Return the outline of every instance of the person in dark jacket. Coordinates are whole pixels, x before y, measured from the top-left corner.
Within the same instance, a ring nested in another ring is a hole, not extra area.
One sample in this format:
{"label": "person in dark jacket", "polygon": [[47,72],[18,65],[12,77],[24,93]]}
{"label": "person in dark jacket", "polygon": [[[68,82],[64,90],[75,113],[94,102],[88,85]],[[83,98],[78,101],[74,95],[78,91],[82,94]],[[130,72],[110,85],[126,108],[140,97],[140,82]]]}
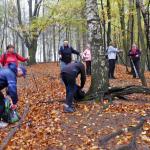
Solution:
{"label": "person in dark jacket", "polygon": [[133,75],[133,78],[139,78],[140,74],[140,70],[139,72],[140,66],[140,57],[141,53],[137,46],[135,45],[137,44],[133,44],[131,50],[129,50],[128,56],[130,56],[131,66],[131,71]]}
{"label": "person in dark jacket", "polygon": [[[17,92],[17,77],[21,77],[24,76],[25,78],[26,73],[26,69],[23,67],[18,67],[18,69],[16,63],[11,63],[7,65],[9,66],[8,67],[0,69],[0,104],[1,108],[3,105],[4,108],[4,103],[3,98],[4,100],[4,94],[3,96],[2,90],[5,88],[7,88],[7,93],[10,97],[12,101],[11,109],[14,110],[17,108],[18,97]],[[1,109],[0,115],[0,117],[3,112],[2,111],[3,109]]]}
{"label": "person in dark jacket", "polygon": [[61,70],[69,63],[71,63],[72,59],[72,54],[80,55],[80,53],[72,48],[72,47],[68,45],[68,41],[65,40],[64,43],[64,45],[60,47],[59,53],[60,57],[60,64]]}
{"label": "person in dark jacket", "polygon": [[84,64],[83,64],[80,62],[75,62],[71,63],[65,66],[61,71],[61,76],[66,88],[66,105],[64,107],[64,111],[67,112],[74,112],[73,105],[73,103],[74,95],[76,91],[75,91],[77,86],[76,83],[76,79],[79,74],[81,75],[81,79],[80,77],[81,82],[80,86],[77,87],[80,89],[82,89],[84,86],[86,80],[86,76]]}

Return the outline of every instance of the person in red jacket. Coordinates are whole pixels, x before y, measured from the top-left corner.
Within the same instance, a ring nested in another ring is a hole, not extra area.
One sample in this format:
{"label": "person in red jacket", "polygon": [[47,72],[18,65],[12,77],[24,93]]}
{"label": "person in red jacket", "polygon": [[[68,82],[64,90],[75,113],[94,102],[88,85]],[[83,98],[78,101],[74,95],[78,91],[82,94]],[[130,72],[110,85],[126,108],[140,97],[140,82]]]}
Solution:
{"label": "person in red jacket", "polygon": [[18,67],[18,61],[24,62],[28,60],[30,58],[25,58],[14,52],[15,47],[12,45],[8,45],[6,49],[7,49],[7,52],[1,55],[0,60],[0,62],[2,66],[6,66],[10,63],[15,63]]}

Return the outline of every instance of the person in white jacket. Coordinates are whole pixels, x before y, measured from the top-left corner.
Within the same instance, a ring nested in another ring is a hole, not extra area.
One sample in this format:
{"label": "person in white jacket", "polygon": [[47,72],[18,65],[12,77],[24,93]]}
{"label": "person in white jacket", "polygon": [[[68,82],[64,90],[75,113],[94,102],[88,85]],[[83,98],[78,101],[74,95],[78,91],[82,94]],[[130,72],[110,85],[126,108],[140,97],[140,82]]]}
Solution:
{"label": "person in white jacket", "polygon": [[115,65],[117,58],[117,53],[119,52],[118,49],[119,48],[116,48],[114,43],[110,43],[110,47],[109,45],[107,52],[109,64],[109,70],[108,75],[110,79],[115,79],[114,74],[115,69]]}
{"label": "person in white jacket", "polygon": [[82,58],[84,62],[85,60],[86,66],[86,73],[87,75],[91,75],[91,51],[90,46],[91,45],[87,44],[86,48],[82,54]]}

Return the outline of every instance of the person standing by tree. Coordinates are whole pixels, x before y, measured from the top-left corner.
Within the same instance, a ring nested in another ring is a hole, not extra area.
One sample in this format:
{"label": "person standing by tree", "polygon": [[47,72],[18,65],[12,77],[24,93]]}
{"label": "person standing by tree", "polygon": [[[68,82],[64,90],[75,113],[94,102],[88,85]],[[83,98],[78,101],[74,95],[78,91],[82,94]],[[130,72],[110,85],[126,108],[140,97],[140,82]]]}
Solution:
{"label": "person standing by tree", "polygon": [[[80,62],[73,62],[75,63],[71,63],[67,65],[61,70],[61,76],[66,88],[66,103],[64,107],[64,112],[68,112],[70,113],[76,111],[73,108],[73,102],[75,94],[77,89],[76,89],[77,87],[81,90],[84,86],[86,80],[85,69],[84,64],[83,64]],[[81,80],[81,82],[80,86],[77,86],[76,83],[76,79],[79,74],[81,75],[80,82]]]}
{"label": "person standing by tree", "polygon": [[87,46],[84,52],[82,54],[82,58],[84,62],[85,60],[86,66],[86,73],[87,75],[91,75],[91,51],[90,46],[88,43]]}
{"label": "person standing by tree", "polygon": [[117,57],[117,55],[118,51],[119,53],[118,48],[116,48],[114,43],[111,42],[109,47],[108,48],[107,52],[109,64],[109,70],[108,75],[110,79],[115,79],[114,74],[115,69],[115,65]]}
{"label": "person standing by tree", "polygon": [[30,57],[26,58],[25,58],[14,52],[15,48],[14,46],[10,44],[11,45],[8,45],[6,49],[7,49],[6,53],[2,54],[0,58],[0,62],[2,66],[6,66],[10,63],[15,63],[18,67],[18,61],[24,62],[28,60],[29,58]]}
{"label": "person standing by tree", "polygon": [[75,50],[70,46],[69,45],[67,40],[65,40],[63,46],[61,46],[59,51],[60,59],[60,63],[61,71],[67,64],[71,63],[72,59],[72,54],[75,54],[80,55],[80,53],[79,52]]}
{"label": "person standing by tree", "polygon": [[140,57],[141,53],[136,44],[134,44],[136,43],[132,44],[132,47],[130,51],[129,49],[129,54],[128,55],[130,56],[131,66],[131,71],[133,75],[133,78],[139,78],[140,74],[140,70],[139,72],[140,66]]}

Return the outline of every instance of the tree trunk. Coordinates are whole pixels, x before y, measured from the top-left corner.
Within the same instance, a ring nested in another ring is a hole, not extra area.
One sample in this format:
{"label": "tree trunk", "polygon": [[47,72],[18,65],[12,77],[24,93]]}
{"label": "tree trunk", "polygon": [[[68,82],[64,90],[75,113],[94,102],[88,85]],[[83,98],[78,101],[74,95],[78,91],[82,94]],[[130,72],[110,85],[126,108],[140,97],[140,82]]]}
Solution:
{"label": "tree trunk", "polygon": [[100,18],[98,12],[98,8],[97,1],[93,0],[86,0],[86,8],[87,18],[88,34],[88,38],[91,45],[92,53],[92,76],[91,85],[89,93],[95,93],[99,92],[99,91],[103,93],[108,90],[108,84],[109,86],[108,79],[108,74],[106,62],[104,47],[103,42],[102,29],[100,23]]}
{"label": "tree trunk", "polygon": [[128,28],[127,41],[128,45],[127,43],[127,48],[128,50],[132,48],[131,47],[133,43],[134,36],[133,32],[134,26],[134,18],[133,14],[134,0],[129,0],[129,13]]}
{"label": "tree trunk", "polygon": [[81,41],[80,37],[80,34],[79,27],[77,27],[76,32],[76,48],[80,53],[81,51],[81,49],[80,44],[81,46],[80,39]]}
{"label": "tree trunk", "polygon": [[109,46],[111,39],[111,7],[110,0],[107,0],[107,11],[108,19],[108,23],[107,36],[107,46]]}
{"label": "tree trunk", "polygon": [[56,37],[55,32],[55,25],[53,25],[53,47],[54,57],[54,61],[56,61],[57,60],[56,55],[56,46],[55,35]]}
{"label": "tree trunk", "polygon": [[102,11],[103,21],[102,19],[103,29],[103,39],[104,49],[106,53],[106,28],[105,15],[103,3],[103,0],[101,0],[101,5]]}
{"label": "tree trunk", "polygon": [[148,70],[150,70],[150,24],[149,19],[150,21],[150,15],[149,10],[150,0],[149,1],[147,7],[144,6],[143,1],[137,1],[136,3],[139,8],[140,6],[140,10],[141,10],[144,21],[145,28],[147,41],[147,56],[148,66]]}
{"label": "tree trunk", "polygon": [[[43,62],[46,62],[46,56],[45,43],[45,33],[44,31],[42,35],[43,35],[42,39],[43,37]],[[43,18],[45,14],[44,7],[44,0],[43,1]]]}
{"label": "tree trunk", "polygon": [[36,57],[37,43],[37,39],[34,39],[31,43],[31,44],[32,45],[28,46],[30,59],[30,64],[32,64],[36,63],[36,59],[35,55]]}
{"label": "tree trunk", "polygon": [[[24,27],[24,23],[22,21],[22,16],[20,4],[20,0],[15,1],[17,2],[17,7],[18,17],[18,21],[21,29],[23,29],[21,33],[19,33],[19,34],[24,41],[24,42],[29,50],[30,58],[30,63],[32,64],[36,62],[35,53],[36,55],[37,45],[37,41],[39,36],[41,32],[41,30],[37,28],[39,27],[33,29],[32,31],[31,28],[28,28],[25,32]],[[33,20],[36,18],[38,18],[39,14],[39,10],[42,2],[42,0],[38,1],[36,0],[34,5],[34,9],[32,12],[33,7],[32,0],[28,0],[29,10],[29,26],[32,25]],[[34,33],[34,35],[31,34]]]}
{"label": "tree trunk", "polygon": [[125,53],[125,57],[126,65],[128,61],[127,58],[128,54],[128,50],[126,46],[126,40],[125,25],[125,15],[124,4],[124,0],[122,0],[120,1],[122,2],[118,1],[119,11],[120,17],[120,21],[122,33],[123,47]]}
{"label": "tree trunk", "polygon": [[[144,74],[145,69],[146,55],[146,49],[145,44],[144,35],[141,22],[141,16],[140,9],[139,5],[136,5],[137,15],[138,26],[138,30],[140,42],[142,48],[141,63],[141,69],[140,67],[141,71],[141,76],[140,74],[141,78],[140,76],[142,83],[142,85],[147,86],[147,84]],[[139,0],[136,0],[136,4],[140,3],[139,2]]]}

